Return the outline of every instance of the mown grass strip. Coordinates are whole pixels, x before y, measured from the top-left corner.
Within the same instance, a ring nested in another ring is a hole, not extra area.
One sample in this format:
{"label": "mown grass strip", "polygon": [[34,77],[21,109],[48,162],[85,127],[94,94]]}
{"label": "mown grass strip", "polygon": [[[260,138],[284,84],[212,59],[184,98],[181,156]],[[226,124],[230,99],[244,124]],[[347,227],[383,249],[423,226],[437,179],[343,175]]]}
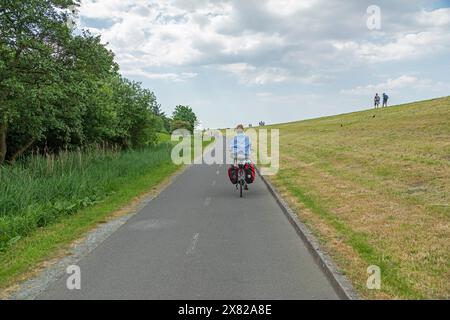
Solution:
{"label": "mown grass strip", "polygon": [[389,286],[397,293],[399,297],[403,297],[415,299],[423,299],[424,297],[419,293],[415,291],[409,286],[407,282],[398,271],[398,264],[387,257],[382,257],[369,243],[365,234],[356,232],[339,220],[337,216],[331,213],[325,208],[319,204],[319,199],[315,199],[299,186],[290,182],[289,178],[280,173],[277,178],[280,183],[307,208],[327,222],[327,224],[335,229],[340,235],[344,237],[344,241],[354,249],[367,264],[367,266],[372,265],[376,265],[380,267],[382,274],[382,279],[383,285]]}

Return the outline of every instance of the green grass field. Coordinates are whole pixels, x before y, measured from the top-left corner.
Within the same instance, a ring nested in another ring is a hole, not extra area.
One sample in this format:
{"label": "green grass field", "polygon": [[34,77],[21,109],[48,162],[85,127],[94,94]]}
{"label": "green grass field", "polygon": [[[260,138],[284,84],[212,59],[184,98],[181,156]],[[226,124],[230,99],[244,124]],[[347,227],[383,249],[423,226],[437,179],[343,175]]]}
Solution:
{"label": "green grass field", "polygon": [[[271,126],[280,129],[280,172],[271,179],[298,214],[299,218],[309,226],[364,298],[450,298],[450,97],[381,109],[365,111],[330,117]],[[382,272],[381,290],[368,290],[366,286],[368,265],[378,265]]]}

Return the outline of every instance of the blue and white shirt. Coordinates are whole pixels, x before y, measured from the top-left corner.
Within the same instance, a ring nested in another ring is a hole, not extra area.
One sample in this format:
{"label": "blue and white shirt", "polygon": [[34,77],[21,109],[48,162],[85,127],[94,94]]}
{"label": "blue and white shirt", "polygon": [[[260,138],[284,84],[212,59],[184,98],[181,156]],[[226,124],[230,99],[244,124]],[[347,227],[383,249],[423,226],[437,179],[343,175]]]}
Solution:
{"label": "blue and white shirt", "polygon": [[247,158],[250,154],[251,150],[251,142],[249,137],[243,133],[239,133],[234,136],[230,148],[231,153],[234,154],[244,154]]}

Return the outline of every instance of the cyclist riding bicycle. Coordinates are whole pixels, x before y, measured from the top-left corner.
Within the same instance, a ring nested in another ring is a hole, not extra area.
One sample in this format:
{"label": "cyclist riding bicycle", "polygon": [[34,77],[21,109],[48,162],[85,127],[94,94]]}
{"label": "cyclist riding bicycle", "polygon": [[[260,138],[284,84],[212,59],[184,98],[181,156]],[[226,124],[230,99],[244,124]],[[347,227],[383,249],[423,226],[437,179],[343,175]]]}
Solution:
{"label": "cyclist riding bicycle", "polygon": [[[234,161],[234,166],[237,166],[239,160],[243,159],[246,163],[250,163],[251,142],[249,137],[244,133],[244,126],[240,123],[236,128],[236,134],[233,138],[232,143],[231,141],[230,151]],[[246,182],[243,189],[248,190],[248,186]]]}

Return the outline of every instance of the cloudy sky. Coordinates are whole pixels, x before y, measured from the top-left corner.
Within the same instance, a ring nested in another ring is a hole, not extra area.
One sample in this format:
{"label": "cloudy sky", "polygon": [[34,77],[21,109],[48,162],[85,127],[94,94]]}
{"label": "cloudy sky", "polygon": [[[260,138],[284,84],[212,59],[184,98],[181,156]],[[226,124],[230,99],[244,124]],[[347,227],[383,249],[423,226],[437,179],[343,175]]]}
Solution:
{"label": "cloudy sky", "polygon": [[[115,53],[123,75],[140,82],[155,93],[164,110],[170,115],[176,104],[189,104],[198,115],[204,128],[231,127],[240,122],[247,124],[263,120],[267,123],[278,123],[366,109],[370,106],[375,92],[387,92],[394,104],[441,96],[450,95],[450,1],[416,0],[230,0],[82,0],[79,15],[79,27],[102,35],[103,40]],[[374,3],[381,9],[381,29],[368,28],[367,21],[375,23],[373,12],[367,8]]]}

